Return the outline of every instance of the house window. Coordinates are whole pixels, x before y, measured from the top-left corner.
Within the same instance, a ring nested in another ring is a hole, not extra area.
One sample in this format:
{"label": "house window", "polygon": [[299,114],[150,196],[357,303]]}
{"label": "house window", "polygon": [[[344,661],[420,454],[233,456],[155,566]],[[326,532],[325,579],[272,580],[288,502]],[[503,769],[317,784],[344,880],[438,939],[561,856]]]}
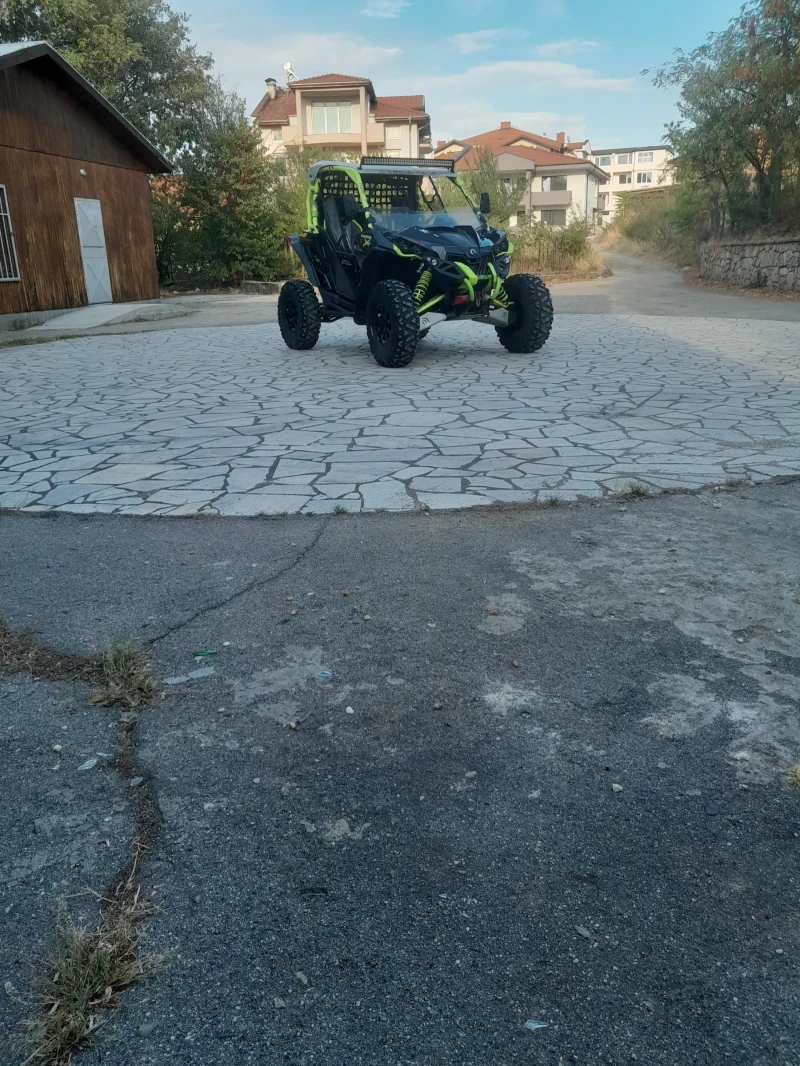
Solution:
{"label": "house window", "polygon": [[11,223],[5,186],[0,184],[0,282],[7,281],[20,281],[18,261]]}
{"label": "house window", "polygon": [[272,141],[278,143],[282,142],[282,129],[279,127],[274,127],[272,130]]}
{"label": "house window", "polygon": [[401,138],[401,126],[386,126],[385,129],[386,137],[386,141],[399,141]]}
{"label": "house window", "polygon": [[524,219],[526,215],[526,209],[524,205],[522,205],[517,208],[516,214],[518,223],[520,219]]}
{"label": "house window", "polygon": [[637,184],[651,184],[653,180],[653,176],[652,172],[641,172],[636,175]]}
{"label": "house window", "polygon": [[632,184],[632,177],[631,173],[623,173],[618,175],[617,179],[619,184],[624,185],[628,185]]}
{"label": "house window", "polygon": [[542,178],[542,191],[546,192],[567,191],[567,180],[566,176],[551,176]]}
{"label": "house window", "polygon": [[625,154],[619,154],[617,157],[617,165],[628,165],[632,163],[632,156],[630,152]]}
{"label": "house window", "polygon": [[645,151],[643,152],[639,152],[637,156],[637,162],[642,163],[652,163],[654,160],[654,155],[652,151]]}
{"label": "house window", "polygon": [[543,224],[552,227],[566,226],[566,209],[549,209],[541,211],[541,220]]}
{"label": "house window", "polygon": [[606,167],[611,165],[611,155],[604,155],[600,156],[595,156],[594,160],[596,165],[600,167]]}
{"label": "house window", "polygon": [[347,133],[351,132],[351,103],[316,102],[312,104],[312,134],[326,134]]}

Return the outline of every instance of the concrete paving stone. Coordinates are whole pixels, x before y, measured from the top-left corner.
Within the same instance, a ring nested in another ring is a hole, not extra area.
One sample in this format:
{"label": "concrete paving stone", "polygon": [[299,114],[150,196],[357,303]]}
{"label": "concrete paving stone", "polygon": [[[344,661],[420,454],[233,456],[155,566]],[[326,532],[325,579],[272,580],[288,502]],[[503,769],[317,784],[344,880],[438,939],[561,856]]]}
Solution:
{"label": "concrete paving stone", "polygon": [[147,502],[171,504],[179,506],[192,503],[210,503],[217,494],[212,491],[187,489],[169,489],[156,492],[149,496]]}
{"label": "concrete paving stone", "polygon": [[365,484],[360,487],[360,491],[365,509],[372,510],[384,509],[394,511],[406,511],[414,509],[414,504],[405,487],[397,483],[381,482],[376,482],[369,484]]}
{"label": "concrete paving stone", "polygon": [[486,497],[472,493],[443,493],[418,492],[417,497],[420,502],[432,510],[449,509],[456,509],[484,505],[488,502]]}
{"label": "concrete paving stone", "polygon": [[40,498],[39,502],[46,507],[57,506],[64,503],[81,500],[87,496],[87,488],[71,484],[56,486]]}
{"label": "concrete paving stone", "polygon": [[279,484],[271,482],[251,490],[252,495],[282,495],[309,496],[314,494],[314,489],[304,483],[293,483],[284,481]]}
{"label": "concrete paving stone", "polygon": [[26,491],[9,491],[5,492],[0,492],[0,508],[5,508],[12,509],[24,507],[37,501],[40,495],[39,493]]}
{"label": "concrete paving stone", "polygon": [[324,484],[360,483],[378,480],[380,477],[390,476],[396,471],[402,468],[402,464],[373,462],[367,463],[350,463],[332,464],[329,471],[319,478],[317,483]]}
{"label": "concrete paving stone", "polygon": [[416,491],[450,493],[458,493],[461,489],[461,478],[442,477],[440,478],[423,476],[412,478],[409,484],[412,489]]}
{"label": "concrete paving stone", "polygon": [[344,511],[351,513],[356,513],[362,510],[362,504],[361,500],[345,499],[324,499],[320,497],[316,497],[304,505],[302,509],[302,513],[309,514],[332,514]]}
{"label": "concrete paving stone", "polygon": [[245,492],[262,484],[270,477],[270,467],[238,467],[231,470],[227,480],[228,491],[235,493]]}
{"label": "concrete paving stone", "polygon": [[327,465],[323,462],[314,462],[300,461],[290,458],[280,458],[275,469],[273,476],[275,478],[285,478],[300,475],[307,475],[314,476],[325,473]]}
{"label": "concrete paving stone", "polygon": [[307,494],[303,496],[296,495],[228,493],[215,500],[212,505],[213,509],[221,515],[253,516],[263,514],[297,513],[310,498]]}
{"label": "concrete paving stone", "polygon": [[116,485],[123,485],[128,482],[150,478],[160,473],[169,473],[176,469],[168,465],[126,464],[118,464],[91,473],[75,479],[78,483]]}

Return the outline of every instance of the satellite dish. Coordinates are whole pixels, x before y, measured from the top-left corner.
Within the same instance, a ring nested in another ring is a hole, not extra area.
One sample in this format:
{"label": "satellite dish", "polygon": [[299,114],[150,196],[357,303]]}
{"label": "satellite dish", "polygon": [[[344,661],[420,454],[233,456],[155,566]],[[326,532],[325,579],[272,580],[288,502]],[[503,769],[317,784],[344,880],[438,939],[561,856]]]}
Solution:
{"label": "satellite dish", "polygon": [[291,61],[284,63],[284,71],[287,83],[288,84],[293,80],[299,80],[297,76],[293,70]]}

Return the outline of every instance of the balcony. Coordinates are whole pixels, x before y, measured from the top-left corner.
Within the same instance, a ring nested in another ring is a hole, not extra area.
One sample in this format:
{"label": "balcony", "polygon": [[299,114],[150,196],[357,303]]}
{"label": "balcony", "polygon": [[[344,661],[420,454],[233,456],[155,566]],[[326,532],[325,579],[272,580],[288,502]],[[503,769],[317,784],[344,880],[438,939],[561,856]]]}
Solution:
{"label": "balcony", "polygon": [[523,202],[524,206],[528,207],[528,201],[533,209],[556,207],[567,207],[571,205],[573,196],[571,190],[562,190],[564,191],[531,192],[529,202],[527,196]]}

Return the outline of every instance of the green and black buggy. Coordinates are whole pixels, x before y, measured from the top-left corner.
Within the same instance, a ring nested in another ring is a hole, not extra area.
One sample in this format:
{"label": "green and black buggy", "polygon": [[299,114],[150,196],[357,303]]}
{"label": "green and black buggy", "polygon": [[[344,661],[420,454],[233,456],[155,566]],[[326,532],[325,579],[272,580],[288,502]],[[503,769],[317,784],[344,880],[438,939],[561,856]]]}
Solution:
{"label": "green and black buggy", "polygon": [[478,206],[472,201],[451,160],[364,157],[360,163],[320,162],[310,167],[307,200],[307,230],[287,240],[300,259],[310,280],[290,281],[281,288],[278,305],[279,324],[284,341],[291,349],[308,350],[316,344],[322,323],[350,316],[356,324],[366,325],[371,352],[381,367],[403,367],[413,360],[420,339],[441,322],[467,320],[495,327],[500,343],[511,353],[533,353],[546,343],[552,327],[553,311],[550,293],[540,278],[529,274],[509,274],[512,245],[506,234],[491,227],[486,220],[490,207],[488,194],[482,193]]}

